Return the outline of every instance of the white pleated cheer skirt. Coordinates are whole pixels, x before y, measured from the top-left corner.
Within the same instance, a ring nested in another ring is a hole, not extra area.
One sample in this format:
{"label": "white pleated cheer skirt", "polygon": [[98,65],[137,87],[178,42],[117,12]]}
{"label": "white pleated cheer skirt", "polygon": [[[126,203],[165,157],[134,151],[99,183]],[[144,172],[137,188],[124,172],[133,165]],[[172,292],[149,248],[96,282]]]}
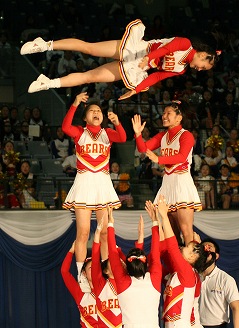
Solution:
{"label": "white pleated cheer skirt", "polygon": [[164,195],[167,203],[171,205],[169,207],[169,211],[176,211],[177,209],[186,208],[194,209],[195,211],[199,211],[203,208],[196,188],[193,180],[190,173],[186,172],[181,174],[173,173],[169,175],[165,174],[163,177],[162,185],[157,194],[154,201],[154,204],[157,204],[159,195]]}
{"label": "white pleated cheer skirt", "polygon": [[102,172],[94,173],[87,171],[83,173],[77,173],[73,184],[63,204],[63,208],[72,210],[77,209],[102,210],[100,209],[106,208],[107,205],[114,208],[118,208],[122,205],[116,193],[111,180],[110,175]]}
{"label": "white pleated cheer skirt", "polygon": [[148,42],[144,41],[143,39],[145,28],[141,20],[137,19],[137,20],[130,22],[127,26],[124,34],[122,38],[119,50],[120,54],[120,58],[119,65],[121,76],[124,83],[127,88],[132,90],[145,79],[148,75],[146,71],[138,67],[139,64],[144,56],[148,54]]}

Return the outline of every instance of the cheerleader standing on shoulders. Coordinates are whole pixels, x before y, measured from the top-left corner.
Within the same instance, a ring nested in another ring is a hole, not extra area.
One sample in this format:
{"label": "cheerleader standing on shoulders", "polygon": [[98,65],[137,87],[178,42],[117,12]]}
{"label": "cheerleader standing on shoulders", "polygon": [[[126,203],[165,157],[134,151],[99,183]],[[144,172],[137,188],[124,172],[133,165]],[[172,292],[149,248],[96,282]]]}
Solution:
{"label": "cheerleader standing on shoulders", "polygon": [[[149,159],[160,165],[165,165],[165,173],[163,177],[162,184],[153,203],[158,204],[158,198],[160,194],[164,195],[169,206],[170,217],[173,228],[179,242],[181,241],[180,233],[182,232],[184,240],[186,244],[193,240],[193,229],[194,211],[200,211],[202,207],[198,193],[190,173],[190,168],[192,160],[192,152],[194,144],[194,137],[190,132],[182,128],[181,122],[183,118],[183,104],[179,101],[174,101],[172,104],[167,106],[164,111],[162,116],[163,126],[168,129],[157,134],[148,141],[144,142],[141,133],[146,123],[141,124],[141,117],[136,114],[132,120],[133,128],[135,132],[136,143],[137,147],[140,152],[145,152]],[[160,155],[158,156],[151,151],[161,147]]]}
{"label": "cheerleader standing on shoulders", "polygon": [[114,142],[126,142],[126,134],[122,126],[119,121],[118,116],[112,112],[108,113],[108,118],[114,125],[116,130],[109,128],[101,128],[101,124],[103,120],[103,114],[101,108],[96,104],[88,104],[85,108],[83,114],[83,119],[86,123],[86,127],[72,125],[73,118],[79,104],[88,100],[87,93],[80,93],[76,98],[66,115],[62,124],[62,130],[66,134],[74,139],[76,149],[77,165],[77,173],[73,184],[63,204],[63,208],[75,211],[77,232],[75,248],[76,258],[76,262],[83,262],[86,256],[87,242],[89,237],[91,216],[92,211],[96,211],[96,217],[98,222],[103,217],[105,218],[104,227],[101,232],[102,259],[108,259],[107,240],[107,205],[114,208],[119,208],[121,204],[113,186],[109,173],[109,161],[111,144]]}

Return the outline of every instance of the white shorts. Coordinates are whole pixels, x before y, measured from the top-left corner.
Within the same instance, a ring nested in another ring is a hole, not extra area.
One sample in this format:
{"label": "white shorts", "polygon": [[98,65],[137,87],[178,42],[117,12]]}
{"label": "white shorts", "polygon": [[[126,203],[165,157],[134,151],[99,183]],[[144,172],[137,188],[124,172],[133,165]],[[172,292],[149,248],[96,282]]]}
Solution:
{"label": "white shorts", "polygon": [[118,208],[122,205],[116,193],[111,180],[110,175],[102,172],[93,173],[89,171],[86,172],[82,173],[78,172],[76,176],[73,184],[63,204],[63,208],[72,210],[77,209],[81,209],[100,210],[104,208],[108,205],[114,208]]}
{"label": "white shorts", "polygon": [[175,211],[181,208],[188,208],[196,210],[194,211],[199,211],[203,208],[196,188],[193,180],[190,173],[186,172],[181,174],[173,173],[169,175],[164,174],[162,184],[154,200],[154,204],[158,204],[158,198],[160,194],[166,197],[166,203],[170,204],[169,208],[169,212],[171,211]]}

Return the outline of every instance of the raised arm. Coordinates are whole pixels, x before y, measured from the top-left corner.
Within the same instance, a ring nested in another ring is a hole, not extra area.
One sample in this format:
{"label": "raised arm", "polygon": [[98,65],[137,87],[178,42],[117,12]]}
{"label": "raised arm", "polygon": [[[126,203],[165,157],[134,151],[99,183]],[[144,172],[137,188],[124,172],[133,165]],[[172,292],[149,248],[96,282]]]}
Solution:
{"label": "raised arm", "polygon": [[64,259],[61,268],[61,274],[64,282],[67,288],[73,297],[76,303],[79,304],[82,297],[83,297],[84,293],[82,292],[78,283],[71,273],[70,274],[70,269],[73,256],[75,247],[75,241]]}
{"label": "raised arm", "polygon": [[127,138],[126,133],[118,118],[118,117],[116,114],[112,112],[108,112],[108,117],[110,121],[114,124],[116,130],[114,130],[110,128],[106,128],[106,131],[109,138],[111,142],[125,142]]}
{"label": "raised arm", "polygon": [[78,107],[81,102],[87,102],[88,98],[88,96],[86,92],[78,94],[73,103],[67,113],[63,121],[62,125],[62,129],[64,133],[73,138],[75,138],[80,132],[79,127],[72,125],[72,122],[76,111]]}

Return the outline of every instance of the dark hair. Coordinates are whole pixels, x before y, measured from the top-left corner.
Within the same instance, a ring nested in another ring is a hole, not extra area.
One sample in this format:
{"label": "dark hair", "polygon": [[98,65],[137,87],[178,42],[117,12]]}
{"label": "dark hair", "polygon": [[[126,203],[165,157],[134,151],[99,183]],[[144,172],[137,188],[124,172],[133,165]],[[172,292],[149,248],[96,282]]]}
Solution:
{"label": "dark hair", "polygon": [[105,272],[108,268],[108,265],[109,259],[107,259],[103,261],[102,260],[101,265],[102,273],[103,277],[107,280],[109,277],[107,273]]}
{"label": "dark hair", "polygon": [[203,244],[204,243],[212,243],[214,245],[216,253],[219,254],[220,254],[220,248],[217,242],[211,238],[210,237],[206,237],[208,238],[203,239],[201,243]]}
{"label": "dark hair", "polygon": [[[143,277],[144,278],[147,271],[147,259],[146,255],[144,251],[138,248],[132,248],[127,255],[126,260],[126,265],[127,271],[129,275],[134,277],[137,278]],[[144,262],[138,258],[141,257],[145,257],[145,262]]]}
{"label": "dark hair", "polygon": [[230,172],[230,167],[226,164],[222,164],[219,168],[220,171],[222,168],[227,168]]}
{"label": "dark hair", "polygon": [[206,52],[208,55],[206,57],[210,64],[214,65],[215,63],[219,61],[219,57],[216,51],[217,50],[216,47],[215,40],[212,39],[212,40],[205,42],[204,40],[197,38],[193,38],[191,41],[193,48],[198,52]]}
{"label": "dark hair", "polygon": [[[193,265],[193,267],[198,271],[196,272],[201,273],[206,270],[209,266],[215,262],[216,258],[216,253],[208,251],[207,251],[202,243],[198,244],[195,244],[194,248],[194,252],[198,254],[199,256],[198,258]],[[209,261],[208,258],[211,254],[211,258]]]}
{"label": "dark hair", "polygon": [[80,271],[85,271],[86,267],[88,264],[88,263],[92,262],[92,257],[87,257],[84,262],[83,267],[82,265],[82,270]]}
{"label": "dark hair", "polygon": [[21,162],[21,167],[23,163],[27,163],[29,166],[30,168],[31,166],[30,161],[25,159],[24,158]]}

